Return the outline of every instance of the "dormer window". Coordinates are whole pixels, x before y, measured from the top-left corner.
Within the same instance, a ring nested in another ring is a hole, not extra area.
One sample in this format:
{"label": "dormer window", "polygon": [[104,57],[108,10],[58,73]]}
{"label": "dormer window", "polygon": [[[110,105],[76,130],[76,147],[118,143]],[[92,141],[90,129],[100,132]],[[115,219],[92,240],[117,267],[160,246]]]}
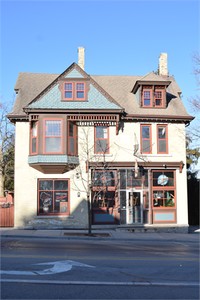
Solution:
{"label": "dormer window", "polygon": [[149,87],[148,89],[146,88],[144,89],[143,90],[143,97],[142,101],[143,99],[142,103],[144,107],[152,107],[152,91]]}
{"label": "dormer window", "polygon": [[155,107],[160,108],[164,107],[164,103],[166,103],[166,94],[165,89],[164,87],[150,86],[143,86],[142,91],[142,100],[141,98],[142,107],[150,108]]}
{"label": "dormer window", "polygon": [[86,100],[86,86],[85,82],[64,82],[63,85],[63,99],[67,101],[82,101]]}

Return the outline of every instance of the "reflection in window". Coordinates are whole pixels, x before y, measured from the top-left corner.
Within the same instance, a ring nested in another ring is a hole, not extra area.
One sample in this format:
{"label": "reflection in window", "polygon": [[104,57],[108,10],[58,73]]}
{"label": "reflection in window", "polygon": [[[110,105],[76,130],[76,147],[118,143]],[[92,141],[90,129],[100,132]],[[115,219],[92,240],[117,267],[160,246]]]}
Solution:
{"label": "reflection in window", "polygon": [[39,179],[38,182],[38,209],[39,215],[48,214],[69,214],[69,180],[67,179],[49,179],[47,180],[43,179]]}
{"label": "reflection in window", "polygon": [[172,208],[176,206],[175,191],[175,172],[173,171],[153,171],[153,187],[152,204],[154,208]]}
{"label": "reflection in window", "polygon": [[107,170],[102,171],[98,170],[100,171],[94,171],[93,174],[93,186],[100,186],[115,187],[116,183],[116,175],[114,171],[105,171]]}
{"label": "reflection in window", "polygon": [[95,153],[109,153],[109,127],[105,126],[96,126],[95,129]]}

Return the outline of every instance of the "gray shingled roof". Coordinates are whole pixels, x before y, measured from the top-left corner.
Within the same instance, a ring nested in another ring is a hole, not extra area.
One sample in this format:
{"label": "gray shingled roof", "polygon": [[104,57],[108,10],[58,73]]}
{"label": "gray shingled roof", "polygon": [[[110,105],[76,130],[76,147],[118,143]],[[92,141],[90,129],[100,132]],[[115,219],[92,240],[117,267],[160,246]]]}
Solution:
{"label": "gray shingled roof", "polygon": [[[170,76],[171,77],[164,78],[153,73],[150,73],[144,76],[107,76],[91,75],[91,78],[97,82],[119,105],[125,109],[126,113],[130,114],[141,115],[147,115],[154,116],[158,115],[169,116],[173,116],[190,117],[186,110],[180,97],[181,92],[174,78]],[[30,73],[19,73],[15,87],[15,90],[18,92],[13,110],[8,116],[22,116],[26,114],[22,109],[26,106],[39,94],[57,78],[61,74],[52,74]],[[154,109],[142,108],[140,107],[135,95],[131,92],[137,80],[167,81],[171,81],[167,89],[168,94],[171,95],[171,98],[166,109]]]}

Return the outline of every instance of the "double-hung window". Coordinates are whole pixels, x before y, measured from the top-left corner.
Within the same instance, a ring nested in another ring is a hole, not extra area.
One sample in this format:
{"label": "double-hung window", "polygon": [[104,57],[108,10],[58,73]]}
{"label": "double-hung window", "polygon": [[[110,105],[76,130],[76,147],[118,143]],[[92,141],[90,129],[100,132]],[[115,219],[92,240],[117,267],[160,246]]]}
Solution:
{"label": "double-hung window", "polygon": [[45,127],[44,134],[44,153],[51,153],[53,154],[58,153],[62,153],[62,120],[60,119],[46,119],[48,120],[44,120],[44,129]]}
{"label": "double-hung window", "polygon": [[63,89],[63,99],[67,101],[82,101],[86,100],[86,87],[85,82],[64,82]]}
{"label": "double-hung window", "polygon": [[34,121],[31,124],[31,138],[30,153],[33,154],[37,154],[38,150],[38,122]]}
{"label": "double-hung window", "polygon": [[69,122],[68,125],[68,155],[77,155],[78,153],[78,149],[77,132],[77,125],[75,123],[71,122]]}
{"label": "double-hung window", "polygon": [[151,107],[152,105],[152,90],[150,89],[144,89],[143,92],[143,97],[142,101],[143,107]]}
{"label": "double-hung window", "polygon": [[104,154],[109,153],[109,127],[107,126],[95,126],[95,153],[98,154],[99,153]]}
{"label": "double-hung window", "polygon": [[163,91],[161,90],[155,90],[154,95],[154,103],[155,107],[162,107],[163,105]]}
{"label": "double-hung window", "polygon": [[167,125],[157,125],[157,152],[160,153],[168,153],[168,144],[167,129]]}
{"label": "double-hung window", "polygon": [[152,144],[151,129],[151,125],[141,125],[141,153],[151,153],[152,149]]}

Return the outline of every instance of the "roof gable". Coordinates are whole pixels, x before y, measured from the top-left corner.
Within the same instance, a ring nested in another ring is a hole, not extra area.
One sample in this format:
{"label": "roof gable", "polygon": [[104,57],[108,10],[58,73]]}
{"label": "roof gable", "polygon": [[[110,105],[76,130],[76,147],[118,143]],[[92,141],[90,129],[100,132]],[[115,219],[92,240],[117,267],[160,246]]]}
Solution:
{"label": "roof gable", "polygon": [[[90,110],[107,109],[122,110],[122,107],[93,79],[75,63],[74,63],[60,75],[49,85],[25,107],[26,111],[37,109],[43,109],[41,110],[51,109],[74,110],[81,110],[85,109]],[[62,93],[60,87],[60,83],[66,79],[72,80],[77,79],[86,80],[88,83],[88,94],[87,101],[62,101]]]}

